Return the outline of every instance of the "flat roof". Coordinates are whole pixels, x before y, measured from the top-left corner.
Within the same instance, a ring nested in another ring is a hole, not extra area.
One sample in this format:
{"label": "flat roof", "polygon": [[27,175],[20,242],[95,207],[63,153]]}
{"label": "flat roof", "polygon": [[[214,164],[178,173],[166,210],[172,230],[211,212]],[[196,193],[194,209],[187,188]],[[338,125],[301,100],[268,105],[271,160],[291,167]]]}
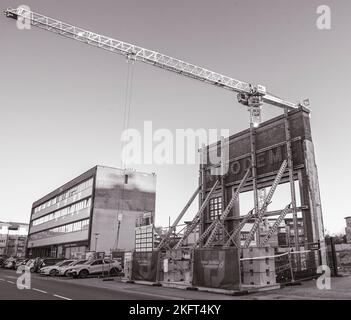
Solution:
{"label": "flat roof", "polygon": [[78,183],[94,176],[96,172],[97,166],[94,166],[94,167],[90,169],[76,177],[72,179],[63,185],[58,188],[47,194],[43,197],[33,203],[32,208],[36,207],[41,204],[49,200],[55,196],[59,194],[72,187]]}
{"label": "flat roof", "polygon": [[[121,172],[125,171],[130,172],[133,170],[129,168],[123,169],[108,166],[100,165],[96,165],[78,176],[72,179],[63,185],[57,188],[36,201],[32,204],[32,208],[34,208],[49,200],[55,196],[56,196],[64,192],[79,183],[92,177],[96,174],[97,168],[107,168],[117,170]],[[154,173],[149,173],[135,170],[134,172],[145,175],[157,175]]]}

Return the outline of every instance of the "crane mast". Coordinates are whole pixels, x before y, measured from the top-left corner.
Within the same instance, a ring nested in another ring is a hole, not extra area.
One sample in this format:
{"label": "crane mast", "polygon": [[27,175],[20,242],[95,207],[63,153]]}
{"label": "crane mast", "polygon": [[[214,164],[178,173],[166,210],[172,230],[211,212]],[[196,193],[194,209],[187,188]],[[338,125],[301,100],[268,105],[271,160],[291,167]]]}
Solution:
{"label": "crane mast", "polygon": [[172,57],[167,55],[126,42],[95,33],[26,9],[22,7],[17,8],[8,8],[4,12],[7,17],[15,19],[26,19],[32,25],[46,30],[108,51],[126,56],[127,58],[139,61],[159,67],[215,86],[232,91],[238,94],[238,102],[249,107],[251,117],[256,115],[260,115],[261,105],[265,103],[289,110],[298,108],[300,104],[286,101],[268,93],[263,85],[255,85],[232,78],[199,66]]}

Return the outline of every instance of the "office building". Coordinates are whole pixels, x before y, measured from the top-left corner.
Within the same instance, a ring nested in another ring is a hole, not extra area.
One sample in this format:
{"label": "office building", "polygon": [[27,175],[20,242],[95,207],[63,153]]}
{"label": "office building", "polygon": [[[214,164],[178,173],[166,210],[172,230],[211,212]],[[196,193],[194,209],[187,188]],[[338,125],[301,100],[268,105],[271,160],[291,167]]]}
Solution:
{"label": "office building", "polygon": [[155,198],[156,178],[155,174],[151,174],[100,166],[96,166],[33,203],[31,215],[27,251],[27,255],[31,257],[63,257],[68,258],[84,256],[88,252],[92,251],[109,253],[114,250],[131,250],[135,248],[135,230],[136,222],[140,215],[146,212],[150,215],[150,219],[154,222],[155,208]]}
{"label": "office building", "polygon": [[9,256],[21,258],[25,256],[25,248],[27,239],[28,231],[28,224],[23,223],[11,222],[0,222],[0,256]]}

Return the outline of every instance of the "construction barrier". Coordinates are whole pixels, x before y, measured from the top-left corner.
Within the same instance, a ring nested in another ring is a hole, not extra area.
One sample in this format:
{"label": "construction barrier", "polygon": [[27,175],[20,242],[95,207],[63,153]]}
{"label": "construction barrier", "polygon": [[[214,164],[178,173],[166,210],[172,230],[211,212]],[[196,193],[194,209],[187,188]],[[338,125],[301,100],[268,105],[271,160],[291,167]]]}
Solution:
{"label": "construction barrier", "polygon": [[277,248],[276,251],[275,263],[276,267],[276,278],[277,282],[282,284],[291,282],[297,280],[301,280],[313,278],[317,275],[317,268],[320,263],[320,248],[310,249],[306,250],[301,247],[300,251],[296,251],[292,248]]}
{"label": "construction barrier", "polygon": [[240,259],[241,263],[241,280],[243,285],[255,286],[259,286],[276,285],[276,275],[274,255],[274,248],[268,247],[250,247],[248,248],[242,248],[242,254],[243,258]]}
{"label": "construction barrier", "polygon": [[291,248],[257,247],[253,247],[242,249],[241,267],[242,285],[263,286],[278,284],[285,284],[293,282],[297,280],[301,280],[313,278],[317,275],[317,266],[319,265],[320,255],[320,250],[319,245],[307,250],[305,250],[302,246],[298,252]]}
{"label": "construction barrier", "polygon": [[158,281],[159,254],[159,251],[154,251],[150,252],[133,252],[131,279],[134,280],[154,282]]}
{"label": "construction barrier", "polygon": [[161,266],[160,270],[161,272],[160,277],[160,281],[171,282],[182,282],[191,284],[191,258],[190,253],[191,252],[179,249],[170,251],[168,250],[160,255],[161,262]]}
{"label": "construction barrier", "polygon": [[240,290],[240,272],[239,253],[238,249],[231,248],[225,249],[194,249],[193,274],[193,286],[233,290]]}

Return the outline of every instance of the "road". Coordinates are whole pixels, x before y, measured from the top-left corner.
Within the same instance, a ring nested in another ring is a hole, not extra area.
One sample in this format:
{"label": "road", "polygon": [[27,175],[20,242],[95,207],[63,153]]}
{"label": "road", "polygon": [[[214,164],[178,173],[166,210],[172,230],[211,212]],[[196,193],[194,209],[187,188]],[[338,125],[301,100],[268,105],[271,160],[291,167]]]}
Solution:
{"label": "road", "polygon": [[112,281],[105,281],[96,278],[78,279],[41,276],[37,274],[31,274],[31,280],[30,289],[17,289],[17,280],[20,275],[12,270],[0,269],[0,300],[60,300],[173,300],[196,299],[208,300],[211,299],[215,300],[219,299],[228,300],[234,298],[230,296],[212,293],[192,291],[150,286],[146,285],[125,283],[116,280]]}
{"label": "road", "polygon": [[200,291],[173,289],[175,288],[156,287],[148,285],[125,283],[117,280],[111,281],[105,281],[96,278],[80,279],[44,277],[37,274],[31,275],[31,284],[30,289],[17,289],[17,283],[18,275],[15,271],[0,269],[0,300],[107,300],[182,300],[186,299],[207,300],[288,300],[351,299],[351,276],[347,275],[342,278],[331,278],[331,288],[328,290],[318,290],[315,280],[307,281],[298,286],[286,287],[280,289],[268,291],[264,291],[242,296],[234,296]]}
{"label": "road", "polygon": [[[0,269],[0,300],[12,299],[21,300],[77,300],[95,300],[99,299],[104,300],[136,300],[155,299],[159,300],[168,299],[161,295],[156,295],[144,294],[141,292],[136,292],[125,290],[121,286],[121,290],[114,290],[107,288],[103,288],[91,287],[79,284],[78,280],[68,280],[62,279],[58,280],[40,276],[35,274],[31,278],[31,289],[18,289],[16,284],[18,276],[15,271]],[[70,281],[75,281],[74,283]]]}

